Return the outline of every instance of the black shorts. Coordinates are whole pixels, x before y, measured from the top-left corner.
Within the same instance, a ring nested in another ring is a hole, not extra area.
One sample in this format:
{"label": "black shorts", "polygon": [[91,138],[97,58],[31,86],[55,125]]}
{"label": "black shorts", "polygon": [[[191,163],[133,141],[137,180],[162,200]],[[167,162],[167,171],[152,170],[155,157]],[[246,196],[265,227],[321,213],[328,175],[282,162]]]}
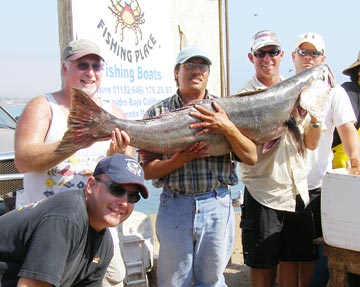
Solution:
{"label": "black shorts", "polygon": [[321,188],[315,188],[317,189],[309,190],[310,204],[309,204],[311,209],[313,213],[317,237],[322,237],[323,235],[322,231],[321,214]]}
{"label": "black shorts", "polygon": [[[241,220],[243,252],[244,256],[244,263],[253,268],[271,268],[276,266],[281,261],[290,261],[294,262],[311,261],[318,259],[317,249],[313,242],[316,237],[315,227],[311,208],[307,207],[297,212],[289,212],[272,209],[262,205],[255,200],[245,187],[244,200],[242,207],[242,213]],[[297,202],[303,203],[299,195]]]}

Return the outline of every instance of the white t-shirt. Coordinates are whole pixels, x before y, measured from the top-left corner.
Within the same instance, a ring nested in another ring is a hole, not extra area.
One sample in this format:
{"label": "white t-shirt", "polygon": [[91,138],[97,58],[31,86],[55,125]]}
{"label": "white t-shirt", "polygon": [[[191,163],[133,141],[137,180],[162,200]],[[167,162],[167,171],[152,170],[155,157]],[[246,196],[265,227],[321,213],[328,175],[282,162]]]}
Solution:
{"label": "white t-shirt", "polygon": [[356,118],[349,98],[345,90],[338,84],[335,88],[331,89],[329,97],[329,108],[323,122],[323,132],[318,148],[313,151],[309,150],[307,154],[308,176],[308,182],[309,190],[321,187],[323,178],[326,172],[327,171],[332,169],[332,165],[333,153],[331,149],[333,138],[333,133],[335,128],[349,122],[355,122]]}

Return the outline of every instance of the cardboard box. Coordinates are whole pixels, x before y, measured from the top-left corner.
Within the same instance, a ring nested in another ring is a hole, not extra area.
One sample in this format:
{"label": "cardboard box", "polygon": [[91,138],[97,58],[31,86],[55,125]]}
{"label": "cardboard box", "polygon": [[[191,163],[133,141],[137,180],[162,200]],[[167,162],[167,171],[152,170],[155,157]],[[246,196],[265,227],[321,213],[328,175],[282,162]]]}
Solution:
{"label": "cardboard box", "polygon": [[327,172],[323,180],[323,185],[321,199],[321,216],[324,240],[328,245],[360,252],[360,176],[348,175],[345,169],[336,169],[330,172]]}

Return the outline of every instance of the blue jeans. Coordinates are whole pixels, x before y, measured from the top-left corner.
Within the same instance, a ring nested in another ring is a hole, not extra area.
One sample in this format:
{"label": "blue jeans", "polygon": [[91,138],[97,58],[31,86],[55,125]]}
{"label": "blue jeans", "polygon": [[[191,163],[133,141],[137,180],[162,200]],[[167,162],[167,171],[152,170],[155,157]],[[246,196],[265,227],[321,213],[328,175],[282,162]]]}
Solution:
{"label": "blue jeans", "polygon": [[323,246],[320,245],[316,246],[319,250],[319,255],[320,257],[316,264],[316,267],[313,274],[311,285],[311,287],[326,287],[329,280],[329,271],[327,265],[327,257],[325,257],[322,253],[322,247]]}
{"label": "blue jeans", "polygon": [[235,220],[234,211],[232,207],[230,193],[226,187],[222,187],[215,191],[200,195],[188,196],[183,195],[166,190],[163,191],[160,197],[160,204],[156,222],[156,227],[157,237],[160,244],[157,277],[159,287],[191,287],[192,283],[198,287],[222,287],[227,286],[223,274],[232,253],[235,231]]}

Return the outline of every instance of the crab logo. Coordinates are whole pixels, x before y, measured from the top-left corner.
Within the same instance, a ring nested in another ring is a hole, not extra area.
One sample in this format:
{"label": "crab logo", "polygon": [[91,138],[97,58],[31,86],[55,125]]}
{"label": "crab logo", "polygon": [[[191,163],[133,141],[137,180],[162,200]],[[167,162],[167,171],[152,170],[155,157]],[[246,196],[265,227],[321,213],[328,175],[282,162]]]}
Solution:
{"label": "crab logo", "polygon": [[142,170],[140,166],[136,161],[132,160],[128,160],[127,165],[127,170],[134,174],[135,175],[140,177],[141,176]]}
{"label": "crab logo", "polygon": [[[135,45],[138,45],[139,39],[142,39],[142,32],[139,25],[145,23],[144,17],[144,13],[141,13],[141,9],[137,1],[138,0],[111,0],[111,7],[108,7],[112,13],[116,17],[115,30],[115,34],[120,24],[120,40],[122,43],[124,38],[123,31],[125,28],[132,29],[135,34]],[[139,33],[139,38],[138,36]]]}

